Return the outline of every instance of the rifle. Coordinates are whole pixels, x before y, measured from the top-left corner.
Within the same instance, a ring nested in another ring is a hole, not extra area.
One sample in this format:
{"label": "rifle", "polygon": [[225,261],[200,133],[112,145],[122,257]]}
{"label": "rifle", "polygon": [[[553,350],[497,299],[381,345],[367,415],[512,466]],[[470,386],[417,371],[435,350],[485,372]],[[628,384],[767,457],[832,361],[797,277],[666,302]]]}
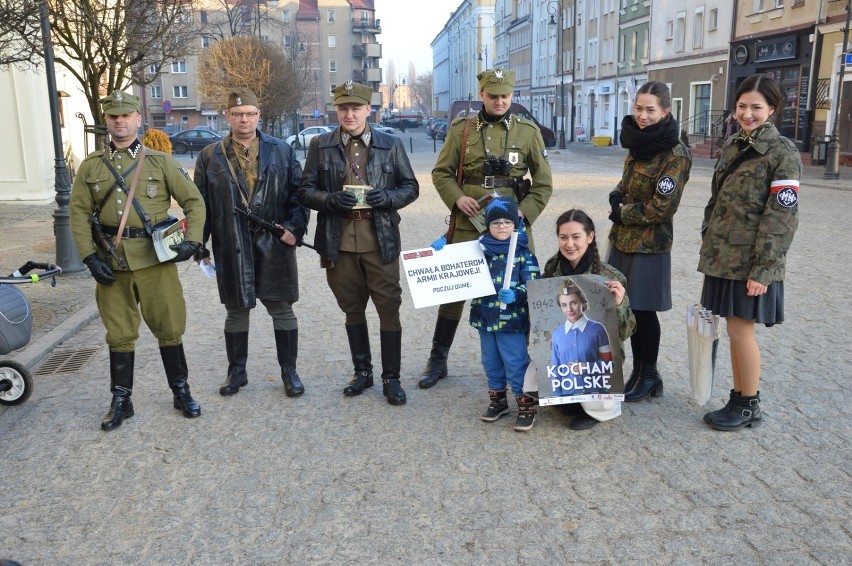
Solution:
{"label": "rifle", "polygon": [[[460,157],[457,172],[457,183],[460,189],[462,188],[463,174],[463,167],[465,155],[466,141],[467,141],[472,120],[470,115],[472,102],[472,94],[469,93],[468,102],[468,107],[466,113],[466,123],[460,147]],[[456,216],[454,212],[458,209],[454,205],[449,216],[448,225],[448,229],[445,235],[446,242],[451,244],[456,226]]]}
{"label": "rifle", "polygon": [[[235,205],[234,210],[245,217],[250,223],[271,234],[278,240],[284,235],[284,229],[264,219],[253,213],[249,209],[236,206]],[[316,251],[315,247],[307,243],[302,240],[298,240],[296,246],[304,246]]]}

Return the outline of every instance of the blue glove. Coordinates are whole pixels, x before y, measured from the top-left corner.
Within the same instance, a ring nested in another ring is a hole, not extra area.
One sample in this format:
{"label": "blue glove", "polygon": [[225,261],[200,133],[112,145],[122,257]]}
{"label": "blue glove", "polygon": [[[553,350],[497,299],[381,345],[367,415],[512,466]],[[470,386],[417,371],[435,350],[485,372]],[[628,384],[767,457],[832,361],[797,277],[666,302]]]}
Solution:
{"label": "blue glove", "polygon": [[439,251],[443,249],[447,243],[446,237],[443,235],[431,243],[431,247],[436,251]]}
{"label": "blue glove", "polygon": [[501,289],[498,293],[498,298],[500,302],[507,304],[511,304],[515,302],[516,298],[516,294],[514,290],[510,289]]}

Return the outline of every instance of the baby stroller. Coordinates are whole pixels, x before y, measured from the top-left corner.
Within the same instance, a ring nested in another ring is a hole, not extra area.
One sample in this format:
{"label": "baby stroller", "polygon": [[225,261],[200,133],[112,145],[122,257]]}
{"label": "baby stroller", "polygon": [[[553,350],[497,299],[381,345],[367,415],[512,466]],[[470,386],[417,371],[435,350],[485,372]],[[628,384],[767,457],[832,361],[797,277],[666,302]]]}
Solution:
{"label": "baby stroller", "polygon": [[[55,287],[56,283],[55,278],[63,272],[60,267],[47,263],[37,263],[29,261],[8,277],[0,277],[0,355],[5,355],[27,345],[31,337],[32,327],[32,313],[30,303],[16,285],[35,283],[44,279],[51,279],[51,285]],[[32,394],[33,384],[31,374],[25,366],[12,360],[4,359],[0,361],[0,405],[14,405],[22,403]],[[40,273],[30,273],[38,269]]]}

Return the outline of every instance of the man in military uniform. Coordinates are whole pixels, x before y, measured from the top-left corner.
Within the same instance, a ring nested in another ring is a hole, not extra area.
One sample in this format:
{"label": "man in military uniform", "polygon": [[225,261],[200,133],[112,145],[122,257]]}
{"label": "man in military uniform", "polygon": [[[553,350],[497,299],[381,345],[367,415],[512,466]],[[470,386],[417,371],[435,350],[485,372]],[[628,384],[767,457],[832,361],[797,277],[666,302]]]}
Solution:
{"label": "man in military uniform", "polygon": [[[373,89],[350,80],[334,89],[334,101],[340,126],[332,132],[313,138],[308,152],[299,193],[300,202],[318,212],[315,246],[326,269],[327,280],[340,308],[346,315],[346,329],[355,372],[351,381],[344,389],[344,396],[355,396],[373,385],[371,355],[365,311],[368,300],[372,297],[380,322],[383,393],[391,405],[403,405],[407,398],[400,384],[401,346],[399,255],[401,251],[398,210],[414,201],[419,193],[419,186],[400,138],[370,128],[366,121],[371,112],[370,103]],[[367,188],[346,191],[344,186],[360,186]]]}
{"label": "man in military uniform", "polygon": [[[158,340],[168,383],[173,393],[173,405],[187,417],[200,416],[200,406],[192,397],[187,382],[188,372],[182,341],[186,323],[186,308],[175,262],[191,259],[200,246],[205,216],[204,201],[188,175],[170,155],[144,147],[136,136],[141,122],[139,98],[117,90],[100,101],[111,140],[107,149],[93,152],[81,163],[71,193],[69,211],[72,234],[83,261],[97,282],[96,299],[110,351],[111,407],[101,426],[103,430],[112,430],[135,413],[131,399],[135,348],[141,316]],[[152,238],[152,226],[168,219],[172,197],[184,210],[187,230],[184,241],[170,246],[177,255],[166,263],[160,263]]]}
{"label": "man in military uniform", "polygon": [[[518,203],[519,215],[527,231],[544,209],[552,193],[551,171],[541,133],[535,124],[510,112],[515,75],[513,71],[496,68],[480,73],[478,77],[483,108],[475,117],[455,119],[449,128],[444,145],[432,172],[432,178],[436,189],[451,213],[451,230],[432,244],[438,250],[448,243],[459,243],[476,239],[480,234],[470,219],[478,215],[484,204],[479,201],[496,190],[503,196],[512,196]],[[430,388],[447,375],[447,358],[464,306],[464,301],[440,305],[429,360],[418,383],[421,388]],[[457,181],[461,154],[463,158],[461,184]],[[535,250],[529,233],[530,250]]]}
{"label": "man in military uniform", "polygon": [[[229,366],[226,380],[219,390],[221,395],[233,395],[248,383],[246,371],[250,314],[259,298],[272,317],[278,359],[286,395],[292,398],[303,394],[304,387],[296,370],[298,343],[298,324],[292,305],[299,297],[298,273],[295,248],[306,232],[309,211],[297,201],[297,192],[302,173],[300,163],[289,145],[258,130],[260,111],[255,93],[246,88],[236,88],[229,95],[225,114],[232,131],[222,142],[209,145],[198,156],[193,178],[205,200],[207,215],[203,242],[211,235],[220,299],[227,311],[224,327],[225,347]],[[253,216],[281,228],[282,236],[274,235],[243,215],[235,215],[235,209],[250,211]]]}

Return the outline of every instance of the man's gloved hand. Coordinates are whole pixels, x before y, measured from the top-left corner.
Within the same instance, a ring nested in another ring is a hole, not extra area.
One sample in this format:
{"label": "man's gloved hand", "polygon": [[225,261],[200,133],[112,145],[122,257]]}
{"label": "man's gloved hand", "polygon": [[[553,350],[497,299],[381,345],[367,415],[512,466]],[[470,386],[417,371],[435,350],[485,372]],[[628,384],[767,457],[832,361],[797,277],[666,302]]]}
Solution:
{"label": "man's gloved hand", "polygon": [[200,246],[198,250],[195,253],[194,258],[196,262],[200,262],[206,259],[210,258],[211,254],[209,250],[204,246]]}
{"label": "man's gloved hand", "polygon": [[436,251],[441,251],[447,243],[445,235],[443,235],[431,243],[431,247]]}
{"label": "man's gloved hand", "polygon": [[357,204],[357,198],[354,193],[347,191],[337,191],[329,194],[326,199],[326,208],[330,211],[340,211],[349,210]]}
{"label": "man's gloved hand", "polygon": [[619,210],[624,201],[624,194],[617,192],[610,194],[609,199],[610,206],[612,211]]}
{"label": "man's gloved hand", "polygon": [[613,224],[619,225],[623,225],[622,216],[622,212],[620,207],[618,208],[614,208],[611,212],[608,218],[613,222]]}
{"label": "man's gloved hand", "polygon": [[514,290],[510,289],[501,289],[498,293],[498,298],[500,302],[507,304],[511,304],[515,302],[516,298],[516,294]]}
{"label": "man's gloved hand", "polygon": [[109,263],[99,257],[96,253],[92,253],[83,260],[94,279],[100,284],[107,286],[111,286],[116,280],[113,274],[113,271]]}
{"label": "man's gloved hand", "polygon": [[374,208],[381,209],[389,209],[391,206],[391,199],[386,190],[381,188],[375,188],[366,192],[365,197],[367,204]]}
{"label": "man's gloved hand", "polygon": [[191,259],[195,256],[196,252],[201,248],[201,244],[193,241],[184,241],[178,244],[169,245],[169,248],[177,252],[177,256],[167,262],[175,263]]}

